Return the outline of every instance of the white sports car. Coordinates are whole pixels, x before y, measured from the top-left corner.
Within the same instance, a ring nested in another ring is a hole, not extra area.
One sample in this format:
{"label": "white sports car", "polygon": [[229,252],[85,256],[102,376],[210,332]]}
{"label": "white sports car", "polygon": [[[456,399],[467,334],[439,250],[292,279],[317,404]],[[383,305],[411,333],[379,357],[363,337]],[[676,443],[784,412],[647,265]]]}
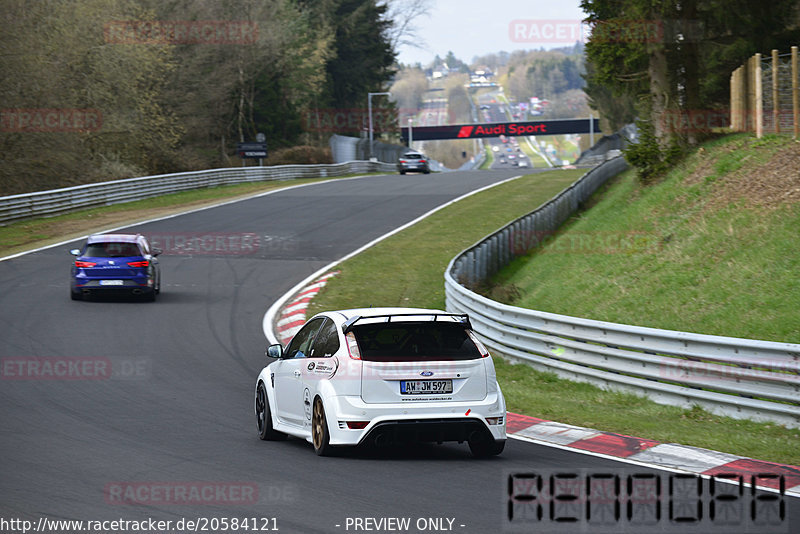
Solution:
{"label": "white sports car", "polygon": [[502,453],[506,438],[506,405],[498,384],[491,356],[472,331],[468,317],[435,310],[404,308],[372,308],[326,312],[313,316],[284,349],[280,344],[268,346],[267,356],[273,359],[259,374],[255,390],[255,408],[261,440],[278,440],[290,435],[309,440],[318,455],[328,455],[336,446],[354,446],[364,443],[383,445],[420,441],[441,443],[447,441],[467,442],[474,457],[485,457]]}

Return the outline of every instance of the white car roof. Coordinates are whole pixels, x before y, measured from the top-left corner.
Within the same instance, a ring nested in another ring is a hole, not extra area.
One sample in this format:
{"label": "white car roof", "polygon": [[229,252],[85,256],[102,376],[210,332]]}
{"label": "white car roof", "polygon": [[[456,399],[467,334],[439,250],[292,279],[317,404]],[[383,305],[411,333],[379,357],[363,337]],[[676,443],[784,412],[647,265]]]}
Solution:
{"label": "white car roof", "polygon": [[[371,308],[363,308],[327,311],[319,313],[314,317],[325,316],[332,318],[337,325],[344,325],[351,323],[364,321],[364,323],[385,322],[390,322],[437,320],[444,320],[444,322],[464,322],[465,314],[452,314],[443,310],[403,307],[376,307]],[[468,318],[466,324],[469,325]]]}
{"label": "white car roof", "polygon": [[373,307],[371,308],[361,308],[342,310],[336,310],[336,313],[342,314],[346,320],[357,316],[366,317],[377,316],[418,314],[422,315],[433,314],[442,314],[447,312],[441,310],[405,307]]}

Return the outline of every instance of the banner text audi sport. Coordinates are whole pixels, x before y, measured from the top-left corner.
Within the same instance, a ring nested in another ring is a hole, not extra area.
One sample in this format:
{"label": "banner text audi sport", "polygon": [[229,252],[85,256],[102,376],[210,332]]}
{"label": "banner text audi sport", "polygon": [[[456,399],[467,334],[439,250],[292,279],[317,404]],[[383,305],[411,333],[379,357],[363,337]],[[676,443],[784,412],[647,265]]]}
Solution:
{"label": "banner text audi sport", "polygon": [[[464,139],[506,136],[524,136],[547,135],[574,134],[590,133],[592,129],[590,119],[570,119],[497,123],[488,123],[419,127],[413,127],[412,133],[414,141],[445,139]],[[408,139],[408,128],[404,126],[401,130],[401,135],[404,140]],[[593,131],[599,132],[599,119],[593,119]]]}

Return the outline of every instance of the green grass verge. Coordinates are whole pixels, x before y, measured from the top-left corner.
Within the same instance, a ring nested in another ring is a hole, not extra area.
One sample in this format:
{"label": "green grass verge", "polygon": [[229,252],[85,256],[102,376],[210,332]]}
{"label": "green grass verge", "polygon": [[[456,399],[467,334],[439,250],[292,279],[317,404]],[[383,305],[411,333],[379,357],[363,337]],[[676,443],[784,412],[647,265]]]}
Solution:
{"label": "green grass verge", "polygon": [[486,154],[484,161],[478,170],[489,170],[494,162],[494,156],[493,152],[487,143],[485,152]]}
{"label": "green grass verge", "polygon": [[[369,306],[415,306],[440,309],[444,307],[443,271],[457,253],[520,215],[528,212],[550,198],[583,172],[559,170],[525,177],[473,196],[447,208],[340,265],[341,274],[331,280],[314,300],[309,310],[310,314],[325,310]],[[712,415],[699,408],[685,409],[660,405],[641,397],[602,390],[593,386],[561,379],[552,374],[539,372],[523,364],[512,364],[495,357],[499,380],[511,411],[542,418],[660,441],[696,446],[770,461],[800,465],[800,451],[797,447],[800,430],[790,430],[778,425],[744,421]]]}
{"label": "green grass verge", "polygon": [[332,179],[333,178],[316,178],[281,181],[258,182],[200,189],[159,196],[132,202],[82,210],[58,216],[23,220],[0,227],[0,256],[10,255],[90,233],[97,232],[151,218],[165,215],[259,193],[303,184]]}

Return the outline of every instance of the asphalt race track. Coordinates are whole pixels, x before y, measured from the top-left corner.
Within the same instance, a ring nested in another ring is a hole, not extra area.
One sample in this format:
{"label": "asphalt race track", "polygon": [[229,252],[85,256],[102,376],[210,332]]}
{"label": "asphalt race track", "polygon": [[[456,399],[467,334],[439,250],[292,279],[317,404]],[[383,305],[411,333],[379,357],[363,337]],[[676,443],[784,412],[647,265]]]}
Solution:
{"label": "asphalt race track", "polygon": [[[164,531],[189,532],[185,520],[201,521],[198,531],[224,531],[222,518],[247,521],[248,531],[295,533],[380,532],[575,532],[577,525],[552,522],[507,523],[508,477],[513,474],[559,470],[652,473],[645,468],[511,439],[501,457],[474,461],[466,445],[427,445],[402,449],[350,451],[334,458],[319,458],[305,441],[263,442],[258,439],[253,404],[254,380],[266,361],[261,322],[267,307],[302,279],[362,245],[460,195],[518,174],[510,171],[375,176],[300,187],[125,229],[150,235],[161,248],[162,292],[155,304],[116,298],[73,303],[67,295],[71,243],[0,262],[0,517],[0,532],[22,532],[10,519],[37,522],[41,519],[173,521]],[[659,532],[740,532],[736,526],[705,524],[703,530],[668,521],[667,507],[659,523],[650,527]],[[753,532],[796,532],[800,521],[800,501],[786,497],[786,519]],[[588,532],[644,532],[649,530],[613,522],[601,528],[595,524]],[[39,532],[62,532],[78,530],[49,528]]]}

